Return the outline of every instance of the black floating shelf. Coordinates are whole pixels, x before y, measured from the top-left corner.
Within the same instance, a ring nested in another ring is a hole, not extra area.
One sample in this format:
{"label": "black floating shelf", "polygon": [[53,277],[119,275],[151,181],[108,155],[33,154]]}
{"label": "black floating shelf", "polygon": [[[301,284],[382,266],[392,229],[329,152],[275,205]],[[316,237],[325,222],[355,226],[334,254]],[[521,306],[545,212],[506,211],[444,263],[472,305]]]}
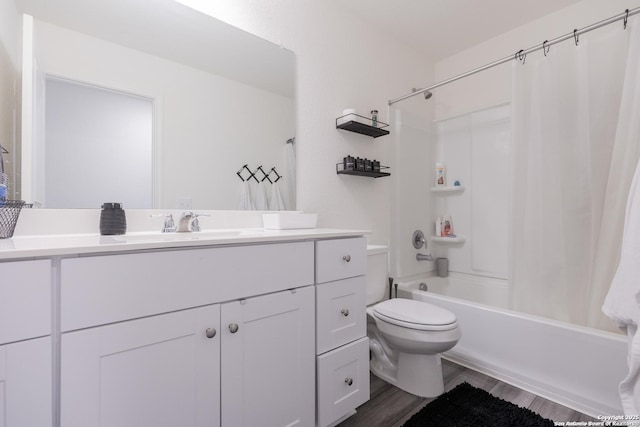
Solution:
{"label": "black floating shelf", "polygon": [[376,126],[367,123],[373,123],[372,119],[351,113],[344,116],[342,116],[336,119],[336,128],[353,132],[369,136],[375,138],[389,134],[390,132],[384,128],[389,126],[388,124],[378,121],[376,122]]}
{"label": "black floating shelf", "polygon": [[[337,174],[341,174],[361,176],[368,177],[377,178],[390,176],[391,174],[387,172],[377,171],[353,170],[348,170],[344,169],[344,163],[336,163],[336,170]],[[389,169],[389,166],[381,166],[381,169]]]}

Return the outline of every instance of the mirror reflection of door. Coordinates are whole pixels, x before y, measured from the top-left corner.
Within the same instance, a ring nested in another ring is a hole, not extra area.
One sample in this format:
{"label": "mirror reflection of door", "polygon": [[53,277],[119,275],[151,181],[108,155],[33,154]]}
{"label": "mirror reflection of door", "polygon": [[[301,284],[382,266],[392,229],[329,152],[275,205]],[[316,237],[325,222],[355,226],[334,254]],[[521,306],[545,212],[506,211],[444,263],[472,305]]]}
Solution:
{"label": "mirror reflection of door", "polygon": [[44,145],[38,147],[45,155],[44,188],[35,192],[43,196],[42,204],[47,208],[99,208],[103,202],[122,202],[125,208],[153,208],[153,100],[139,96],[53,77],[46,77],[45,104]]}

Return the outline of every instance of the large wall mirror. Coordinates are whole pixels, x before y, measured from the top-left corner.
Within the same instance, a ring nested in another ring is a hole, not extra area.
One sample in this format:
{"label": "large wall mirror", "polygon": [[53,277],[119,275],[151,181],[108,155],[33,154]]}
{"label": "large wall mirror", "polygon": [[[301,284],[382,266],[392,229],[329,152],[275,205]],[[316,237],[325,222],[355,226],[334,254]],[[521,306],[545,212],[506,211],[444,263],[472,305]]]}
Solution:
{"label": "large wall mirror", "polygon": [[[122,201],[126,208],[191,209],[238,209],[242,194],[248,184],[253,192],[275,190],[270,182],[282,177],[276,184],[287,209],[295,209],[295,170],[287,166],[295,164],[295,53],[171,0],[16,0],[17,9],[25,14],[23,35],[24,76],[23,85],[23,120],[22,199],[46,208],[99,208],[104,201]],[[249,171],[256,171],[260,165],[262,169],[252,179]]]}

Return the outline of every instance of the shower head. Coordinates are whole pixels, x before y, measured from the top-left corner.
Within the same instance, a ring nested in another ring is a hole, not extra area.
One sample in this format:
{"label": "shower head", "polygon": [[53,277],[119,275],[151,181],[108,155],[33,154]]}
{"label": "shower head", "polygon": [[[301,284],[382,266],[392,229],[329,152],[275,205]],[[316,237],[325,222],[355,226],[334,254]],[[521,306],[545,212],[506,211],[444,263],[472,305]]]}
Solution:
{"label": "shower head", "polygon": [[[433,95],[433,93],[427,90],[427,91],[424,92],[424,98],[425,100],[430,99]],[[418,89],[414,88],[413,87],[412,92],[416,92],[422,89]]]}

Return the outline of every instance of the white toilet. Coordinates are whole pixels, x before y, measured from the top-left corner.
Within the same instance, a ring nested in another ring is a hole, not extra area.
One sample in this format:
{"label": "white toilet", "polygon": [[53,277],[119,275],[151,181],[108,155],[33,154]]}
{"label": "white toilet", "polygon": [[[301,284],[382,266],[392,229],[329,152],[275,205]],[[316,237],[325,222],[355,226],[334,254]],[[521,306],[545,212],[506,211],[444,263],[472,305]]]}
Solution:
{"label": "white toilet", "polygon": [[367,334],[370,340],[370,348],[371,352],[370,369],[378,377],[412,394],[423,397],[434,397],[443,393],[444,389],[440,353],[451,349],[462,336],[455,315],[448,310],[421,301],[399,298],[387,299],[389,290],[387,279],[387,248],[382,246],[368,246],[367,296]]}

